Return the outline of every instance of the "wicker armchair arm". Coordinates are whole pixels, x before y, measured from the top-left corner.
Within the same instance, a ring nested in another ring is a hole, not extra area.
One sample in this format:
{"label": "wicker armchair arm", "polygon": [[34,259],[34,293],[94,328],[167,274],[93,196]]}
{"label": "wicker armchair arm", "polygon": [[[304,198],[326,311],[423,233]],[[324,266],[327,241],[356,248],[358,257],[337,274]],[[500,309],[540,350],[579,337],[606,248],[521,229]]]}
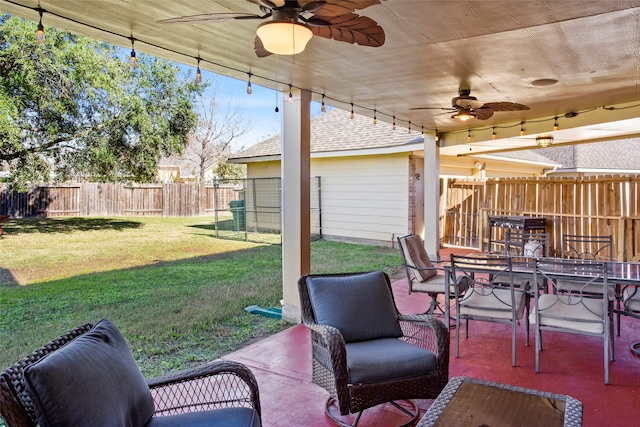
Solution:
{"label": "wicker armchair arm", "polygon": [[309,324],[304,324],[311,330],[314,355],[316,351],[325,352],[327,357],[315,357],[316,361],[323,365],[327,369],[331,371],[336,375],[347,375],[346,351],[344,339],[341,333],[337,328],[327,325],[323,325],[313,323]]}
{"label": "wicker armchair arm", "polygon": [[338,329],[328,325],[322,325],[311,322],[304,322],[311,332],[313,375],[313,382],[321,386],[328,391],[331,396],[338,400],[341,407],[345,408],[349,406],[348,375],[345,344],[343,336]]}
{"label": "wicker armchair arm", "polygon": [[232,361],[220,360],[175,373],[167,374],[147,381],[156,407],[156,415],[168,415],[205,410],[233,407],[251,407],[261,414],[258,385],[254,375],[246,366]]}
{"label": "wicker armchair arm", "polygon": [[432,316],[424,314],[410,315],[399,314],[399,319],[403,334],[402,340],[431,351],[436,355],[440,369],[443,374],[443,378],[448,378],[450,343],[450,334],[444,323]]}

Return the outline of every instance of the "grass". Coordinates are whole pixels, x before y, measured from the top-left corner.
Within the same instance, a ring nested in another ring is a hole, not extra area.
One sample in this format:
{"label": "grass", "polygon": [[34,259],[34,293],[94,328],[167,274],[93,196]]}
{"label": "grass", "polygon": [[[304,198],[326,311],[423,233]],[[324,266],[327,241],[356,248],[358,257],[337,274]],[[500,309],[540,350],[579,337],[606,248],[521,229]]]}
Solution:
{"label": "grass", "polygon": [[[125,218],[58,218],[10,220],[3,223],[5,234],[0,240],[0,371],[29,352],[77,325],[108,317],[121,328],[146,378],[193,366],[215,359],[252,341],[287,328],[287,322],[244,312],[244,307],[255,304],[265,307],[278,306],[282,297],[281,246],[216,238],[211,218],[156,218],[129,217]],[[312,273],[376,270],[397,271],[400,264],[399,252],[395,249],[322,241],[312,242],[311,261]]]}

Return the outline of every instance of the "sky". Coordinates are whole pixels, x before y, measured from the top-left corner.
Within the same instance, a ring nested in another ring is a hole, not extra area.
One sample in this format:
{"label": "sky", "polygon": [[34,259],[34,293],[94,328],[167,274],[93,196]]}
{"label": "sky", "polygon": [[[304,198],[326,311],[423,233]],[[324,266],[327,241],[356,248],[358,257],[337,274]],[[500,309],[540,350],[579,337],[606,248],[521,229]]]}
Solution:
{"label": "sky", "polygon": [[[202,70],[203,82],[209,81],[210,85],[206,93],[209,97],[215,92],[219,112],[222,117],[226,108],[237,108],[244,120],[252,123],[251,130],[241,137],[232,147],[232,151],[236,152],[281,133],[282,100],[280,92],[260,86],[252,81],[252,94],[247,94],[247,82]],[[182,71],[195,78],[197,68],[179,64]],[[320,103],[313,102],[311,108],[311,115],[314,116],[320,113]],[[277,105],[280,110],[279,114],[274,111]]]}

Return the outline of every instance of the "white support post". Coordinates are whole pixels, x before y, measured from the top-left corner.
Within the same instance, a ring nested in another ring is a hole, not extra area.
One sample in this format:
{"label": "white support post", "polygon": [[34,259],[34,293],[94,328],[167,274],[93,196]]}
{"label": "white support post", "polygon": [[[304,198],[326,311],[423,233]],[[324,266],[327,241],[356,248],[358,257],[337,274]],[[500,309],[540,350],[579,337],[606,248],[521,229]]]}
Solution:
{"label": "white support post", "polygon": [[439,250],[440,246],[439,221],[440,211],[440,186],[439,147],[435,134],[424,134],[424,168],[423,172],[424,180],[424,236],[425,248],[430,258],[435,260],[440,258]]}
{"label": "white support post", "polygon": [[288,93],[281,98],[287,100],[283,102],[282,115],[281,159],[282,171],[282,249],[283,308],[283,319],[292,322],[297,323],[301,322],[299,297],[297,287],[297,282],[300,276],[310,273],[310,111],[311,93],[308,91],[292,90],[293,98],[289,103]]}

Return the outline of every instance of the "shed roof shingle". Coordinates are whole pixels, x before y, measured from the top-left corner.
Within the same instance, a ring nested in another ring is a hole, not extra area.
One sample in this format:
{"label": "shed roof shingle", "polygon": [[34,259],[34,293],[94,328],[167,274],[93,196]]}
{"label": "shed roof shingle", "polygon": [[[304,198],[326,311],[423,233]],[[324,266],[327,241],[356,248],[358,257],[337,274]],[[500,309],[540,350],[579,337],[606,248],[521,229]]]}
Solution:
{"label": "shed roof shingle", "polygon": [[[407,128],[398,127],[394,130],[392,125],[380,121],[374,126],[371,117],[355,114],[353,119],[350,118],[350,112],[334,108],[311,119],[311,153],[378,148],[398,146],[423,140],[421,134],[417,132],[408,133]],[[280,135],[277,135],[235,154],[230,157],[234,159],[257,157],[280,155],[281,149]]]}

